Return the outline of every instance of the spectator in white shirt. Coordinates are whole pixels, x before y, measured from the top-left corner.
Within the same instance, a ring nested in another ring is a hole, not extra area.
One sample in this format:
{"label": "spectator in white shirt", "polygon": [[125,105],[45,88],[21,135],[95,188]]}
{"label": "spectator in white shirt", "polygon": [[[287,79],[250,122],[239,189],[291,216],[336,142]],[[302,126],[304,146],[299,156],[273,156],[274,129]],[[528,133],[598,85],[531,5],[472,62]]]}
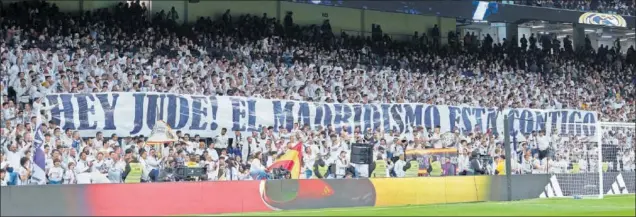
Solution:
{"label": "spectator in white shirt", "polygon": [[222,150],[227,149],[228,145],[228,140],[227,129],[222,127],[221,134],[216,137],[215,147],[214,147],[218,154],[220,154]]}
{"label": "spectator in white shirt", "polygon": [[123,183],[123,179],[122,177],[126,167],[126,163],[124,159],[120,157],[121,156],[114,152],[111,152],[110,155],[108,170],[108,174],[107,176],[110,181],[110,183]]}
{"label": "spectator in white shirt", "polygon": [[532,174],[532,173],[535,168],[534,162],[532,157],[528,151],[526,154],[525,152],[523,159],[521,163],[521,173],[524,174]]}
{"label": "spectator in white shirt", "polygon": [[405,160],[404,159],[404,155],[399,155],[399,156],[398,160],[394,162],[390,161],[389,162],[389,170],[394,172],[395,176],[396,177],[400,178],[405,177],[406,173],[405,167],[407,164]]}
{"label": "spectator in white shirt", "polygon": [[108,170],[108,164],[105,160],[104,158],[104,154],[100,152],[98,152],[96,156],[96,157],[95,161],[93,161],[91,169],[92,172],[98,172],[102,174],[106,174]]}
{"label": "spectator in white shirt", "polygon": [[0,169],[5,169],[6,172],[6,170],[9,166],[9,162],[7,161],[6,160],[4,153],[5,152],[0,152]]}
{"label": "spectator in white shirt", "polygon": [[64,179],[64,184],[76,184],[77,182],[77,177],[76,179],[77,174],[75,168],[75,162],[69,162],[67,168],[67,169],[64,174],[63,181]]}
{"label": "spectator in white shirt", "polygon": [[140,149],[139,152],[140,159],[139,160],[141,166],[142,174],[141,178],[141,182],[155,182],[159,172],[158,171],[160,164],[160,162],[156,160],[154,156],[152,156],[155,150],[151,150],[151,155],[148,154],[148,152],[144,149]]}
{"label": "spectator in white shirt", "polygon": [[346,158],[347,152],[342,150],[338,156],[338,158],[335,162],[335,178],[345,178],[345,177],[347,174],[347,169],[348,169],[350,165],[347,159]]}
{"label": "spectator in white shirt", "polygon": [[96,136],[93,140],[93,143],[94,147],[99,149],[102,148],[105,142],[103,137],[103,133],[102,132],[98,132],[97,131]]}
{"label": "spectator in white shirt", "polygon": [[61,165],[61,160],[59,159],[54,159],[53,162],[53,167],[51,167],[48,171],[47,176],[48,174],[48,180],[49,180],[48,184],[62,184],[64,174],[64,170]]}
{"label": "spectator in white shirt", "polygon": [[25,156],[25,152],[29,150],[31,148],[31,144],[29,144],[23,147],[18,150],[18,148],[16,144],[18,144],[18,142],[10,144],[8,149],[7,150],[6,146],[3,146],[4,152],[5,150],[7,160],[9,165],[8,166],[9,168],[13,168],[15,169],[20,167],[20,159]]}
{"label": "spectator in white shirt", "polygon": [[29,185],[30,183],[31,178],[32,174],[31,162],[29,158],[27,157],[22,157],[20,160],[20,166],[18,169],[18,176],[19,174],[17,185]]}
{"label": "spectator in white shirt", "polygon": [[539,154],[538,158],[541,159],[541,160],[550,155],[549,150],[551,141],[551,137],[546,135],[545,131],[541,131],[539,134],[539,135],[536,140],[537,140],[537,144],[539,152]]}
{"label": "spectator in white shirt", "polygon": [[308,179],[312,177],[315,163],[316,163],[318,156],[310,146],[305,146],[307,147],[304,147],[303,159],[302,164],[303,162],[303,167],[302,171],[306,178]]}
{"label": "spectator in white shirt", "polygon": [[237,167],[236,162],[235,160],[231,160],[226,164],[225,173],[224,171],[225,176],[225,180],[230,180],[230,181],[234,180],[235,181],[239,180],[239,177],[240,173]]}
{"label": "spectator in white shirt", "polygon": [[93,165],[94,159],[89,159],[88,156],[88,152],[84,151],[80,153],[80,158],[77,163],[77,165],[75,169],[75,172],[77,176],[77,183],[80,184],[89,184],[91,183],[90,172],[91,174],[91,169]]}
{"label": "spectator in white shirt", "polygon": [[0,168],[0,187],[3,186],[7,186],[8,184],[8,177],[7,172],[4,168]]}
{"label": "spectator in white shirt", "polygon": [[266,167],[262,165],[263,158],[263,154],[259,152],[258,152],[253,156],[255,157],[251,160],[250,167],[250,175],[251,175],[253,179],[257,180],[266,179],[267,177],[266,172],[265,174]]}

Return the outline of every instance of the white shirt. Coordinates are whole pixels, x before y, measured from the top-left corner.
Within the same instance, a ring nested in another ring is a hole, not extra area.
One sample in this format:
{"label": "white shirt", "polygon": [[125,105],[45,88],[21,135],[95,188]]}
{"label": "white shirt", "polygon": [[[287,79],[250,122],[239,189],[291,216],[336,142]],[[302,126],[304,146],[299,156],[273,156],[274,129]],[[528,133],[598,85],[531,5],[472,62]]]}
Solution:
{"label": "white shirt", "polygon": [[206,161],[204,163],[207,168],[207,176],[208,180],[217,180],[218,178],[218,169],[215,169],[214,166],[217,163],[213,161]]}
{"label": "white shirt", "polygon": [[256,158],[252,160],[250,164],[250,172],[257,172],[264,171],[266,169],[262,164],[260,160]]}
{"label": "white shirt", "polygon": [[7,176],[9,175],[5,176],[5,178],[0,180],[0,186],[7,186],[8,184],[8,180],[9,176]]}
{"label": "white shirt", "polygon": [[553,160],[554,164],[551,168],[554,173],[567,173],[567,169],[569,165],[568,161],[564,159],[558,161],[554,161]]}
{"label": "white shirt", "polygon": [[579,159],[578,162],[580,170],[579,172],[582,173],[587,171],[587,160],[585,159]]}
{"label": "white shirt", "polygon": [[216,141],[215,148],[226,149],[228,146],[228,138],[227,134],[223,135],[218,135],[216,139]]}
{"label": "white shirt", "polygon": [[403,155],[405,153],[403,147],[404,146],[399,145],[395,145],[395,150],[393,154],[394,157]]}
{"label": "white shirt", "polygon": [[61,167],[51,167],[48,172],[48,177],[49,181],[62,181],[64,173],[64,169],[60,166]]}
{"label": "white shirt", "polygon": [[66,170],[66,172],[64,174],[64,184],[75,184],[76,182],[76,174],[74,170]]}
{"label": "white shirt", "polygon": [[76,165],[75,171],[77,174],[86,173],[91,169],[88,165],[88,162],[84,161],[85,160],[81,160],[77,162],[77,167]]}
{"label": "white shirt", "polygon": [[5,169],[7,166],[8,168],[9,162],[5,161],[1,161],[3,162],[0,162],[0,169]]}
{"label": "white shirt", "polygon": [[406,164],[406,162],[402,160],[398,160],[392,165],[394,173],[395,171],[396,177],[405,177],[406,172],[403,169]]}
{"label": "white shirt", "polygon": [[217,161],[219,160],[219,156],[216,150],[208,148],[208,153],[211,157],[213,161]]}
{"label": "white shirt", "polygon": [[[313,170],[313,167],[317,159],[317,155],[313,153],[316,153],[314,152],[313,151],[311,155],[304,153],[303,157],[303,161],[304,165],[303,170]],[[306,148],[310,148],[312,147],[308,147]]]}
{"label": "white shirt", "polygon": [[226,168],[224,173],[226,180],[239,180],[239,177],[240,173],[236,167],[231,167],[233,168]]}
{"label": "white shirt", "polygon": [[464,171],[469,169],[470,168],[470,164],[469,157],[465,155],[459,155],[457,161],[458,159],[458,167],[459,171]]}
{"label": "white shirt", "polygon": [[159,162],[155,159],[152,157],[148,156],[146,159],[140,158],[139,161],[141,165],[142,173],[141,179],[144,180],[149,180],[149,175],[152,169],[157,169],[159,165]]}
{"label": "white shirt", "polygon": [[433,144],[434,148],[439,149],[439,148],[443,148],[443,145],[441,141],[440,142],[441,136],[441,135],[437,133],[434,133],[431,137],[430,139]]}
{"label": "white shirt", "polygon": [[99,148],[103,147],[104,141],[104,139],[99,139],[95,138],[94,137],[93,142],[95,148]]}
{"label": "white shirt", "polygon": [[[30,180],[28,176],[26,180],[22,180],[21,177],[18,177],[17,185],[28,185],[30,182]],[[18,175],[21,176],[26,175],[27,173],[27,169],[21,166],[20,166],[18,170]]]}
{"label": "white shirt", "polygon": [[[532,171],[533,174],[541,174],[546,172],[545,167],[542,163],[545,163],[537,159],[530,159],[532,160],[528,163],[531,163]],[[535,168],[536,166],[536,170]]]}
{"label": "white shirt", "polygon": [[91,171],[94,172],[106,173],[108,170],[109,165],[105,160],[101,160],[101,161],[96,160],[95,162],[94,160],[92,167],[91,166]]}
{"label": "white shirt", "polygon": [[26,146],[21,149],[20,149],[15,152],[5,150],[6,156],[6,158],[9,164],[9,167],[15,168],[19,168],[20,166],[20,159],[25,156],[24,155],[25,151],[27,151],[30,147],[31,146]]}
{"label": "white shirt", "polygon": [[550,144],[550,137],[548,136],[539,136],[537,140],[538,148],[539,150],[544,151],[548,149]]}
{"label": "white shirt", "polygon": [[525,157],[522,161],[521,165],[522,169],[522,174],[531,174],[533,170],[533,159],[526,160]]}
{"label": "white shirt", "polygon": [[[262,152],[267,151],[262,147],[264,147],[263,145],[258,143],[253,140],[252,141],[252,142],[248,144],[249,146],[250,155],[254,154],[258,152]],[[246,149],[246,147],[243,148]]]}
{"label": "white shirt", "polygon": [[122,160],[116,161],[116,162],[111,160],[107,163],[110,163],[108,174],[108,178],[111,182],[112,183],[121,183],[122,181],[122,177],[121,175],[123,171],[124,171],[126,166],[126,162]]}
{"label": "white shirt", "polygon": [[348,163],[346,159],[344,159],[338,158],[335,163],[336,168],[335,173],[337,177],[337,178],[341,178],[345,176],[346,174],[346,170],[348,166]]}

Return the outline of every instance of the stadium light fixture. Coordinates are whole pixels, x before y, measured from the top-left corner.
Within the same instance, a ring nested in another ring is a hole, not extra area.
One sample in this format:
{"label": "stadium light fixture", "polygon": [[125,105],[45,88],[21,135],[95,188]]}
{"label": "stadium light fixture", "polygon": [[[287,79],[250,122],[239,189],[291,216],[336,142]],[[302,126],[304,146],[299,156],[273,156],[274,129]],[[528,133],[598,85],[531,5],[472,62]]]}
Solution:
{"label": "stadium light fixture", "polygon": [[530,27],[534,29],[539,28],[543,28],[546,26],[542,25],[538,25],[536,26],[532,26]]}

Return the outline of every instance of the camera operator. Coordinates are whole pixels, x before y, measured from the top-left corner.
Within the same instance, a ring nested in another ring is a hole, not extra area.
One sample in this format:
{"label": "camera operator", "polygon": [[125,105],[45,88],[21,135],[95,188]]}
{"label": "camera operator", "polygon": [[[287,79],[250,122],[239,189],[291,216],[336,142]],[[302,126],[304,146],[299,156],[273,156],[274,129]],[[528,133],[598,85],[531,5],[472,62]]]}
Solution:
{"label": "camera operator", "polygon": [[180,181],[179,177],[176,176],[176,170],[177,164],[175,160],[171,157],[167,157],[162,160],[161,171],[160,169],[158,181],[163,182],[171,182]]}
{"label": "camera operator", "polygon": [[291,179],[291,175],[290,171],[289,171],[281,166],[282,167],[277,168],[273,168],[272,170],[271,177],[273,179]]}
{"label": "camera operator", "polygon": [[471,171],[473,175],[482,175],[487,173],[486,168],[485,170],[486,166],[482,161],[478,152],[472,152],[470,163],[470,171]]}

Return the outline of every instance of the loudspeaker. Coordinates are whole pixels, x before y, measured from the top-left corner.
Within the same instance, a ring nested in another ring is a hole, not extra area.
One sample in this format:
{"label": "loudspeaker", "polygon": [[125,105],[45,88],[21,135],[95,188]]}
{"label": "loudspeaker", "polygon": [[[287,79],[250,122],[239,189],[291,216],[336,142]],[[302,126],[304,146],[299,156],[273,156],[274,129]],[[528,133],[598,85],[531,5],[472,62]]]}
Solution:
{"label": "loudspeaker", "polygon": [[368,144],[355,143],[351,145],[351,150],[350,161],[351,163],[360,164],[370,164],[373,160],[373,150],[371,145],[369,144]]}

